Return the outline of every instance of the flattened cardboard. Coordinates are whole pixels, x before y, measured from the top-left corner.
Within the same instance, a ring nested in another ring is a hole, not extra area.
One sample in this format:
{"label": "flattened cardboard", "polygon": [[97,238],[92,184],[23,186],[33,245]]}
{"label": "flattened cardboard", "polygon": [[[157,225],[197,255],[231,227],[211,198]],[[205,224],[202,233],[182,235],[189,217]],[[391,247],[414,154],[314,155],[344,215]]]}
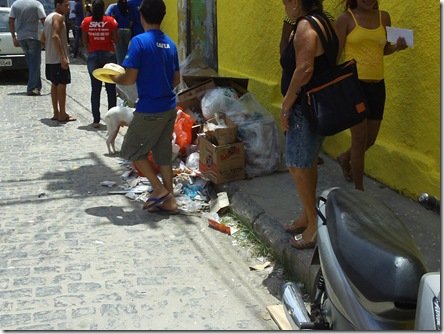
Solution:
{"label": "flattened cardboard", "polygon": [[194,85],[187,89],[177,94],[177,101],[179,102],[191,100],[196,99],[198,99],[202,97],[208,89],[211,89],[216,87],[215,83],[212,79],[209,79],[198,82],[196,85]]}

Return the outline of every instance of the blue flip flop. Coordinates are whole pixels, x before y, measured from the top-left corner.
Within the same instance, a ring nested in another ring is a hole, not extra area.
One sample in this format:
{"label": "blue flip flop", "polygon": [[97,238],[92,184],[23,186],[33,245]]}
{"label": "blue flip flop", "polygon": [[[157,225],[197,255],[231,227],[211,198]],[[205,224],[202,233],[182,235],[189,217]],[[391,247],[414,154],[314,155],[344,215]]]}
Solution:
{"label": "blue flip flop", "polygon": [[167,193],[166,195],[159,197],[150,197],[145,203],[143,207],[143,210],[147,210],[153,207],[163,204],[167,198],[170,194],[171,193]]}

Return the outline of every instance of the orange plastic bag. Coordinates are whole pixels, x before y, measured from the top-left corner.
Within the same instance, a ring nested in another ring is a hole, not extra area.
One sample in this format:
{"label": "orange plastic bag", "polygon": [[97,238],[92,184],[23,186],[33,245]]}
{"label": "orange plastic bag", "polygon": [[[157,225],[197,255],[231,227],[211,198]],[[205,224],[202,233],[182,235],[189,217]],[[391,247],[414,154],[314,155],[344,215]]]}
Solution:
{"label": "orange plastic bag", "polygon": [[189,114],[185,113],[182,109],[178,107],[177,115],[174,128],[174,132],[176,136],[176,143],[180,148],[180,154],[186,154],[186,149],[192,142],[192,127],[194,124],[194,120]]}

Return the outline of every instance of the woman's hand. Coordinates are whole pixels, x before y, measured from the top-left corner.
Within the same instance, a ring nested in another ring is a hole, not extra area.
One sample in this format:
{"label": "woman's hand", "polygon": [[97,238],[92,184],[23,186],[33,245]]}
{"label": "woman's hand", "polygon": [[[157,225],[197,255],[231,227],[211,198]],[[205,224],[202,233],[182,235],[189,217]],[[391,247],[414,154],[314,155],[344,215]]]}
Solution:
{"label": "woman's hand", "polygon": [[289,120],[290,111],[283,108],[281,110],[280,117],[281,125],[284,132],[288,131],[289,127],[288,118]]}
{"label": "woman's hand", "polygon": [[408,46],[406,42],[404,37],[400,37],[397,39],[396,46],[396,51],[400,51],[406,49]]}

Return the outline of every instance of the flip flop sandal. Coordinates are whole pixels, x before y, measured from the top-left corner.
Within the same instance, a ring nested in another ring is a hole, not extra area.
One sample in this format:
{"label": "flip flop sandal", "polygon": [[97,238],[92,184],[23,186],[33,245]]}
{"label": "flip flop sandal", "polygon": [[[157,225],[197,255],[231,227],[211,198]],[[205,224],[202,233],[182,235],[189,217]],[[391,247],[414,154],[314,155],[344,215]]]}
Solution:
{"label": "flip flop sandal", "polygon": [[317,232],[312,236],[312,240],[308,241],[305,241],[302,236],[302,234],[298,234],[290,238],[290,242],[289,240],[291,246],[297,249],[310,249],[315,247],[316,243]]}
{"label": "flip flop sandal", "polygon": [[159,197],[150,197],[145,203],[143,207],[143,210],[147,210],[153,208],[153,207],[162,205],[166,200],[170,193],[167,193],[166,195]]}

